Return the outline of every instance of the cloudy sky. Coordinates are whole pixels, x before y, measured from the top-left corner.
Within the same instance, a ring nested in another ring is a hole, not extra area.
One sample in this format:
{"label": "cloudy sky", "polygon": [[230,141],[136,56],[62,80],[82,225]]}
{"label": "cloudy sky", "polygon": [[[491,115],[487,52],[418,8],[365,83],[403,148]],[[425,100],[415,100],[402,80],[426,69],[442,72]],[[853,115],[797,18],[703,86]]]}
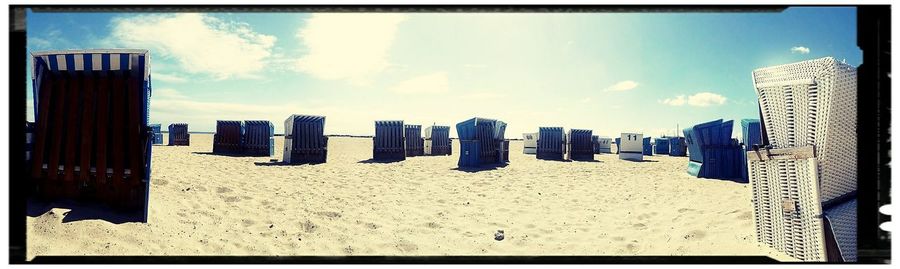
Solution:
{"label": "cloudy sky", "polygon": [[[326,134],[374,134],[374,120],[403,119],[409,124],[452,125],[475,116],[499,119],[508,122],[507,137],[520,137],[522,132],[534,132],[540,126],[592,129],[596,135],[616,136],[622,132],[640,132],[653,137],[674,132],[676,128],[720,118],[728,119],[757,118],[757,106],[750,73],[756,68],[830,56],[858,67],[862,56],[856,45],[856,16],[854,8],[792,8],[782,13],[631,13],[609,14],[551,13],[470,13],[339,13],[197,13],[165,14],[139,13],[27,13],[28,51],[97,48],[141,48],[150,50],[152,75],[151,123],[188,122],[192,131],[215,131],[215,119],[266,119],[274,122],[279,133],[288,114],[326,115]],[[27,102],[31,108],[30,83]]]}

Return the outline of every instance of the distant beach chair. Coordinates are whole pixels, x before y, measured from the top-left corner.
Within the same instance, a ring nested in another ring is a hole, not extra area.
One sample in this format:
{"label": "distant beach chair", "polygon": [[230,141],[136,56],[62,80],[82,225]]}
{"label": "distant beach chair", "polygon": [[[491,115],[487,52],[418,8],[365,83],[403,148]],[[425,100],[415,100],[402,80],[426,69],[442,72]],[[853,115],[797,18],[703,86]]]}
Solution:
{"label": "distant beach chair", "polygon": [[621,138],[617,137],[616,139],[615,137],[616,151],[615,153],[618,154],[620,153],[621,143]]}
{"label": "distant beach chair", "polygon": [[642,141],[642,151],[643,155],[652,156],[653,154],[653,146],[651,142],[651,137],[644,137]]}
{"label": "distant beach chair", "polygon": [[149,127],[151,131],[152,135],[152,144],[155,145],[162,145],[163,143],[163,136],[161,130],[161,124],[150,124]]}
{"label": "distant beach chair", "polygon": [[443,155],[451,155],[452,152],[451,147],[451,142],[449,136],[449,126],[430,126],[425,129],[424,134],[425,137],[424,142],[424,154],[432,156]]}
{"label": "distant beach chair", "polygon": [[752,193],[753,214],[758,241],[776,250],[803,261],[856,262],[856,235],[857,231],[856,194],[852,192],[822,203],[821,195],[825,186],[820,185],[813,145],[784,149],[757,149],[747,153]]}
{"label": "distant beach chair", "polygon": [[405,160],[406,155],[405,150],[405,145],[404,124],[402,120],[386,120],[382,121],[375,121],[375,135],[373,138],[373,160]]}
{"label": "distant beach chair", "polygon": [[418,156],[424,155],[424,140],[422,137],[422,132],[421,125],[405,125],[405,153],[407,157]]}
{"label": "distant beach chair", "polygon": [[245,131],[244,142],[245,150],[245,154],[249,156],[274,156],[274,124],[266,120],[248,120],[244,121]]}
{"label": "distant beach chair", "polygon": [[523,142],[524,146],[523,153],[526,154],[536,154],[537,152],[537,147],[538,133],[523,133]]}
{"label": "distant beach chair", "polygon": [[537,146],[537,153],[536,158],[546,160],[565,160],[566,146],[565,135],[563,127],[539,127]]}
{"label": "distant beach chair", "polygon": [[[505,123],[497,120],[476,117],[459,123],[456,126],[461,147],[460,152],[460,159],[457,166],[464,167],[476,167],[485,164],[501,164],[509,161],[503,157],[505,152],[508,152],[508,141],[504,139]],[[507,149],[503,149],[505,145]]]}
{"label": "distant beach chair", "polygon": [[599,154],[599,136],[597,135],[592,135],[591,139],[592,149],[594,154]]}
{"label": "distant beach chair", "polygon": [[678,156],[680,157],[687,156],[687,146],[686,141],[684,137],[669,137],[669,156]]}
{"label": "distant beach chair", "polygon": [[618,138],[617,143],[621,140],[621,143],[617,144],[619,151],[619,158],[623,160],[638,161],[643,161],[643,143],[644,139],[642,134],[636,133],[622,133],[620,138]]}
{"label": "distant beach chair", "polygon": [[570,129],[568,132],[566,142],[567,152],[566,159],[569,160],[590,161],[594,161],[594,149],[592,141],[592,130],[574,129]]}
{"label": "distant beach chair", "polygon": [[670,137],[662,136],[664,137],[657,138],[655,139],[655,143],[654,147],[655,151],[655,154],[660,155],[668,155],[670,151],[670,144],[669,142],[671,138]]}
{"label": "distant beach chair", "polygon": [[168,144],[170,146],[190,146],[190,134],[188,130],[188,123],[173,123],[168,126],[168,135],[169,139]]}
{"label": "distant beach chair", "polygon": [[[754,146],[758,146],[762,144],[760,121],[756,119],[741,119],[742,133],[743,151],[746,152],[752,150]],[[742,178],[745,182],[749,180],[747,172],[747,167],[746,154],[741,154],[742,162],[741,160],[742,168]]]}
{"label": "distant beach chair", "polygon": [[612,153],[611,150],[612,139],[608,137],[603,136],[599,136],[597,141],[598,149],[597,153]]}
{"label": "distant beach chair", "polygon": [[743,159],[741,155],[743,152],[739,144],[732,140],[731,136],[733,122],[718,120],[703,123],[684,129],[684,133],[688,147],[689,153],[689,158],[688,173],[694,176],[702,178],[719,179],[727,179],[741,182],[742,173],[740,168],[744,167],[741,163]]}
{"label": "distant beach chair", "polygon": [[75,198],[101,201],[114,208],[126,210],[142,210],[141,221],[147,221],[152,149],[151,133],[148,126],[148,104],[150,89],[150,56],[147,50],[123,49],[96,49],[92,50],[76,50],[33,52],[31,58],[32,68],[33,102],[35,121],[34,151],[32,157],[30,176],[44,198],[51,199]]}
{"label": "distant beach chair", "polygon": [[288,116],[285,122],[285,137],[283,159],[285,163],[292,164],[318,164],[327,162],[327,151],[328,137],[324,135],[325,117],[312,115],[295,115]]}
{"label": "distant beach chair", "polygon": [[226,154],[233,155],[242,154],[244,150],[244,139],[245,127],[242,121],[228,120],[218,120],[216,126],[216,133],[214,134],[213,145],[213,152],[219,154]]}

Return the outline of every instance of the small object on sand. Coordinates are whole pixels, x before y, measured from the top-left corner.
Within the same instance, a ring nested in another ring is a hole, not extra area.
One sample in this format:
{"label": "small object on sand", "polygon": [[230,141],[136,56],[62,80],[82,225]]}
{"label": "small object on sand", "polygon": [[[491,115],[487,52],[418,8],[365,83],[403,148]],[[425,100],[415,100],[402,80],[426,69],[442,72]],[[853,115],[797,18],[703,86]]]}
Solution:
{"label": "small object on sand", "polygon": [[499,230],[495,233],[494,237],[495,235],[494,239],[497,241],[501,241],[505,238],[503,230]]}
{"label": "small object on sand", "polygon": [[278,162],[278,159],[270,159],[270,162],[275,163],[273,162]]}

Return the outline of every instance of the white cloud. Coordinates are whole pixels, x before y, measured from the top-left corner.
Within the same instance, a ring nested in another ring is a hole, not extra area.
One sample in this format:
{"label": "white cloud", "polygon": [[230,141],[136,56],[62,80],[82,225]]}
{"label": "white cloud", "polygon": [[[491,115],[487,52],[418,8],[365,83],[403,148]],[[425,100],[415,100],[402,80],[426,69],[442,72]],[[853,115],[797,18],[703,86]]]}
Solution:
{"label": "white cloud", "polygon": [[165,82],[178,83],[182,83],[187,81],[188,80],[184,77],[178,75],[165,73],[161,72],[153,72],[151,76],[153,80],[160,80]]}
{"label": "white cloud", "polygon": [[256,73],[266,68],[265,60],[270,57],[276,39],[274,36],[256,33],[245,23],[230,22],[206,15],[193,13],[181,13],[177,14],[129,16],[112,19],[112,30],[108,42],[134,48],[146,48],[151,50],[151,55],[171,58],[177,61],[185,72],[209,74],[217,79],[240,78],[257,78]]}
{"label": "white cloud", "polygon": [[405,15],[392,13],[380,14],[344,13],[316,14],[306,20],[306,25],[298,31],[297,38],[307,46],[309,52],[295,62],[295,69],[321,79],[334,80],[345,79],[355,83],[365,83],[369,77],[382,71],[389,67],[388,55],[396,34],[399,24],[407,19]]}
{"label": "white cloud", "polygon": [[449,84],[447,74],[444,72],[438,72],[416,77],[403,81],[390,88],[391,91],[404,94],[426,94],[443,93],[449,91]]}
{"label": "white cloud", "polygon": [[691,106],[700,107],[705,107],[717,105],[722,105],[726,102],[727,98],[721,95],[709,92],[701,92],[689,96],[683,95],[679,95],[673,98],[669,98],[662,100],[657,101],[660,103],[672,106],[682,106],[686,104]]}
{"label": "white cloud", "polygon": [[592,101],[592,98],[588,97],[586,98],[584,98],[578,101],[582,102],[580,103],[588,103]]}
{"label": "white cloud", "polygon": [[682,106],[686,103],[686,99],[685,95],[680,95],[673,98],[669,98],[659,101],[659,103],[665,104],[673,106]]}
{"label": "white cloud", "polygon": [[[152,94],[154,101],[159,98],[166,99],[186,99],[188,98],[176,90],[171,88],[160,88],[158,89],[154,89],[152,90]],[[151,103],[153,103],[152,100]]]}
{"label": "white cloud", "polygon": [[721,95],[713,93],[707,92],[701,92],[696,94],[689,96],[687,101],[688,105],[700,107],[703,107],[717,105],[723,105],[727,99],[727,98]]}
{"label": "white cloud", "polygon": [[607,87],[605,91],[624,91],[631,90],[635,88],[639,85],[637,82],[629,80],[625,80],[627,81],[621,81],[615,84],[608,87]]}
{"label": "white cloud", "polygon": [[793,53],[808,54],[810,51],[810,49],[806,47],[800,46],[795,46],[790,49],[791,52]]}

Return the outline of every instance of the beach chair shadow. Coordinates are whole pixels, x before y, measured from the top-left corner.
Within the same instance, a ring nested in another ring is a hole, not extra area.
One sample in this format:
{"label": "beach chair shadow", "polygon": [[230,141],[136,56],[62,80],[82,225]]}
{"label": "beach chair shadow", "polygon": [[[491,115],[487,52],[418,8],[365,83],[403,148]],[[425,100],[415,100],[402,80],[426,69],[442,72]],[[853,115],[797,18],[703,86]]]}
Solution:
{"label": "beach chair shadow", "polygon": [[45,214],[55,208],[69,209],[71,211],[64,213],[62,221],[64,223],[86,220],[103,220],[115,224],[119,224],[131,222],[143,222],[143,212],[139,211],[124,211],[113,209],[103,204],[97,203],[80,202],[71,200],[45,201],[38,199],[30,198],[27,202],[26,214],[31,217],[38,217]]}
{"label": "beach chair shadow", "polygon": [[405,161],[402,159],[377,159],[371,158],[369,159],[360,161],[357,163],[363,163],[367,164],[374,163],[393,163]]}
{"label": "beach chair shadow", "polygon": [[284,161],[270,161],[268,162],[255,162],[253,163],[257,166],[291,166],[310,165],[314,165],[325,164],[323,163],[295,163],[295,164],[283,162]]}
{"label": "beach chair shadow", "polygon": [[574,162],[581,162],[596,163],[600,163],[601,161],[595,159],[591,160],[579,160],[575,159],[577,160],[571,160]]}
{"label": "beach chair shadow", "polygon": [[463,171],[461,172],[474,173],[484,171],[495,170],[499,168],[505,167],[509,164],[505,164],[484,165],[476,167],[459,167],[453,168],[450,170]]}
{"label": "beach chair shadow", "polygon": [[260,157],[258,156],[250,156],[243,154],[229,153],[225,153],[205,152],[192,152],[192,154],[203,155],[221,156],[232,157]]}

